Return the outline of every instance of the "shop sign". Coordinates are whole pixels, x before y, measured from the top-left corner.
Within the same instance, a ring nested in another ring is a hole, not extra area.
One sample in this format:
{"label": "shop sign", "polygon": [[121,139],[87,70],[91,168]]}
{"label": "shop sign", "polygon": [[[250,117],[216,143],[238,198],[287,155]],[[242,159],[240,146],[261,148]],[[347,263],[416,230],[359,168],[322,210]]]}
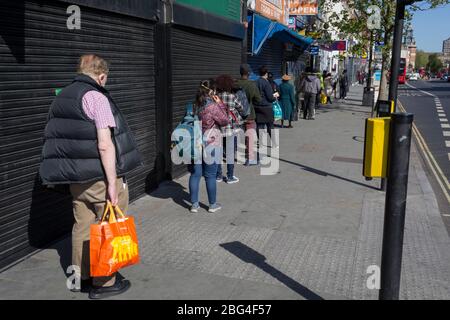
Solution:
{"label": "shop sign", "polygon": [[272,20],[275,20],[283,24],[285,24],[286,23],[284,7],[283,6],[284,2],[281,0],[256,0],[255,3],[255,11],[268,18]]}
{"label": "shop sign", "polygon": [[340,41],[335,41],[333,42],[331,47],[333,51],[346,51],[347,49],[347,42],[344,40]]}
{"label": "shop sign", "polygon": [[318,13],[318,0],[286,0],[287,3],[289,7],[289,14],[292,15],[317,15]]}

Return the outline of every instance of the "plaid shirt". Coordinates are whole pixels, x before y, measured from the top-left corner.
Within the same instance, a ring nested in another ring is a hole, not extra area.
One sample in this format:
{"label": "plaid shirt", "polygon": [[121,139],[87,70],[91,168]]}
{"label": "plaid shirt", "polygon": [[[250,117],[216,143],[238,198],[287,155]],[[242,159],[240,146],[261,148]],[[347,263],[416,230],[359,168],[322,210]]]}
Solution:
{"label": "plaid shirt", "polygon": [[243,107],[236,96],[232,93],[224,92],[220,93],[218,95],[224,104],[225,104],[232,110],[237,110],[239,114],[242,114],[243,112]]}
{"label": "plaid shirt", "polygon": [[110,104],[107,97],[99,92],[95,91],[89,91],[83,96],[82,101],[83,110],[90,119],[94,121],[97,129],[105,129],[109,127],[112,128],[116,127],[115,120],[111,108]]}

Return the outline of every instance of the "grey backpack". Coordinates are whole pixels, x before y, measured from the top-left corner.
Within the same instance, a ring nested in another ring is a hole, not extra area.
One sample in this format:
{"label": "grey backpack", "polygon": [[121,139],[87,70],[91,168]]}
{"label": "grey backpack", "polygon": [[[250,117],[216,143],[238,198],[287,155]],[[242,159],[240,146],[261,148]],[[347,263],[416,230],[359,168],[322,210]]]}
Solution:
{"label": "grey backpack", "polygon": [[245,91],[243,89],[239,89],[235,94],[239,101],[243,107],[243,111],[241,115],[244,119],[245,118],[249,115],[251,111],[251,107],[249,102],[248,101]]}

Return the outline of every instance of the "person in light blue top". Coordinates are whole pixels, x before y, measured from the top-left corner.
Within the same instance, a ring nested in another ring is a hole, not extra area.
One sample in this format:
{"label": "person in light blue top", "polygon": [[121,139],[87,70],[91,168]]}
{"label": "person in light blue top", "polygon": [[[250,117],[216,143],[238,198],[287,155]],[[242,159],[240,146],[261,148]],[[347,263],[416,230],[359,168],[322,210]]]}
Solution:
{"label": "person in light blue top", "polygon": [[284,127],[284,121],[289,121],[289,126],[286,128],[293,128],[292,123],[293,117],[296,104],[295,101],[295,93],[294,86],[290,83],[291,77],[288,75],[284,75],[282,78],[282,83],[279,87],[280,95],[280,104],[282,108],[283,114],[283,118],[281,121],[281,127]]}

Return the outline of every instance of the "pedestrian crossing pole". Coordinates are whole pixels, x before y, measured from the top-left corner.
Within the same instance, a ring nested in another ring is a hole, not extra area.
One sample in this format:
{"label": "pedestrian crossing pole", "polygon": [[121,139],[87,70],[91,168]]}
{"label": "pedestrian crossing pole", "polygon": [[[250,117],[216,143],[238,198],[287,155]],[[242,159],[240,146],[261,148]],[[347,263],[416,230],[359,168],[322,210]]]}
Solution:
{"label": "pedestrian crossing pole", "polygon": [[414,0],[397,0],[394,33],[392,57],[390,76],[389,87],[389,100],[394,102],[394,112],[398,111],[397,110],[397,102],[398,80],[401,54],[402,38],[405,16],[405,10],[406,6],[418,1]]}
{"label": "pedestrian crossing pole", "polygon": [[401,269],[406,206],[411,138],[413,115],[405,113],[396,113],[398,81],[401,53],[402,35],[403,31],[406,6],[416,2],[415,0],[397,0],[394,33],[394,38],[389,89],[389,100],[394,102],[394,112],[391,116],[391,122],[389,148],[388,173],[387,183],[381,185],[386,188],[386,198],[383,237],[381,271],[381,286],[379,294],[379,300],[398,300],[400,292]]}
{"label": "pedestrian crossing pole", "polygon": [[406,113],[394,113],[391,117],[391,128],[389,149],[388,172],[388,181],[386,195],[384,224],[381,269],[381,285],[379,297],[380,300],[399,300],[403,242],[407,196],[407,191],[412,130],[413,115]]}

